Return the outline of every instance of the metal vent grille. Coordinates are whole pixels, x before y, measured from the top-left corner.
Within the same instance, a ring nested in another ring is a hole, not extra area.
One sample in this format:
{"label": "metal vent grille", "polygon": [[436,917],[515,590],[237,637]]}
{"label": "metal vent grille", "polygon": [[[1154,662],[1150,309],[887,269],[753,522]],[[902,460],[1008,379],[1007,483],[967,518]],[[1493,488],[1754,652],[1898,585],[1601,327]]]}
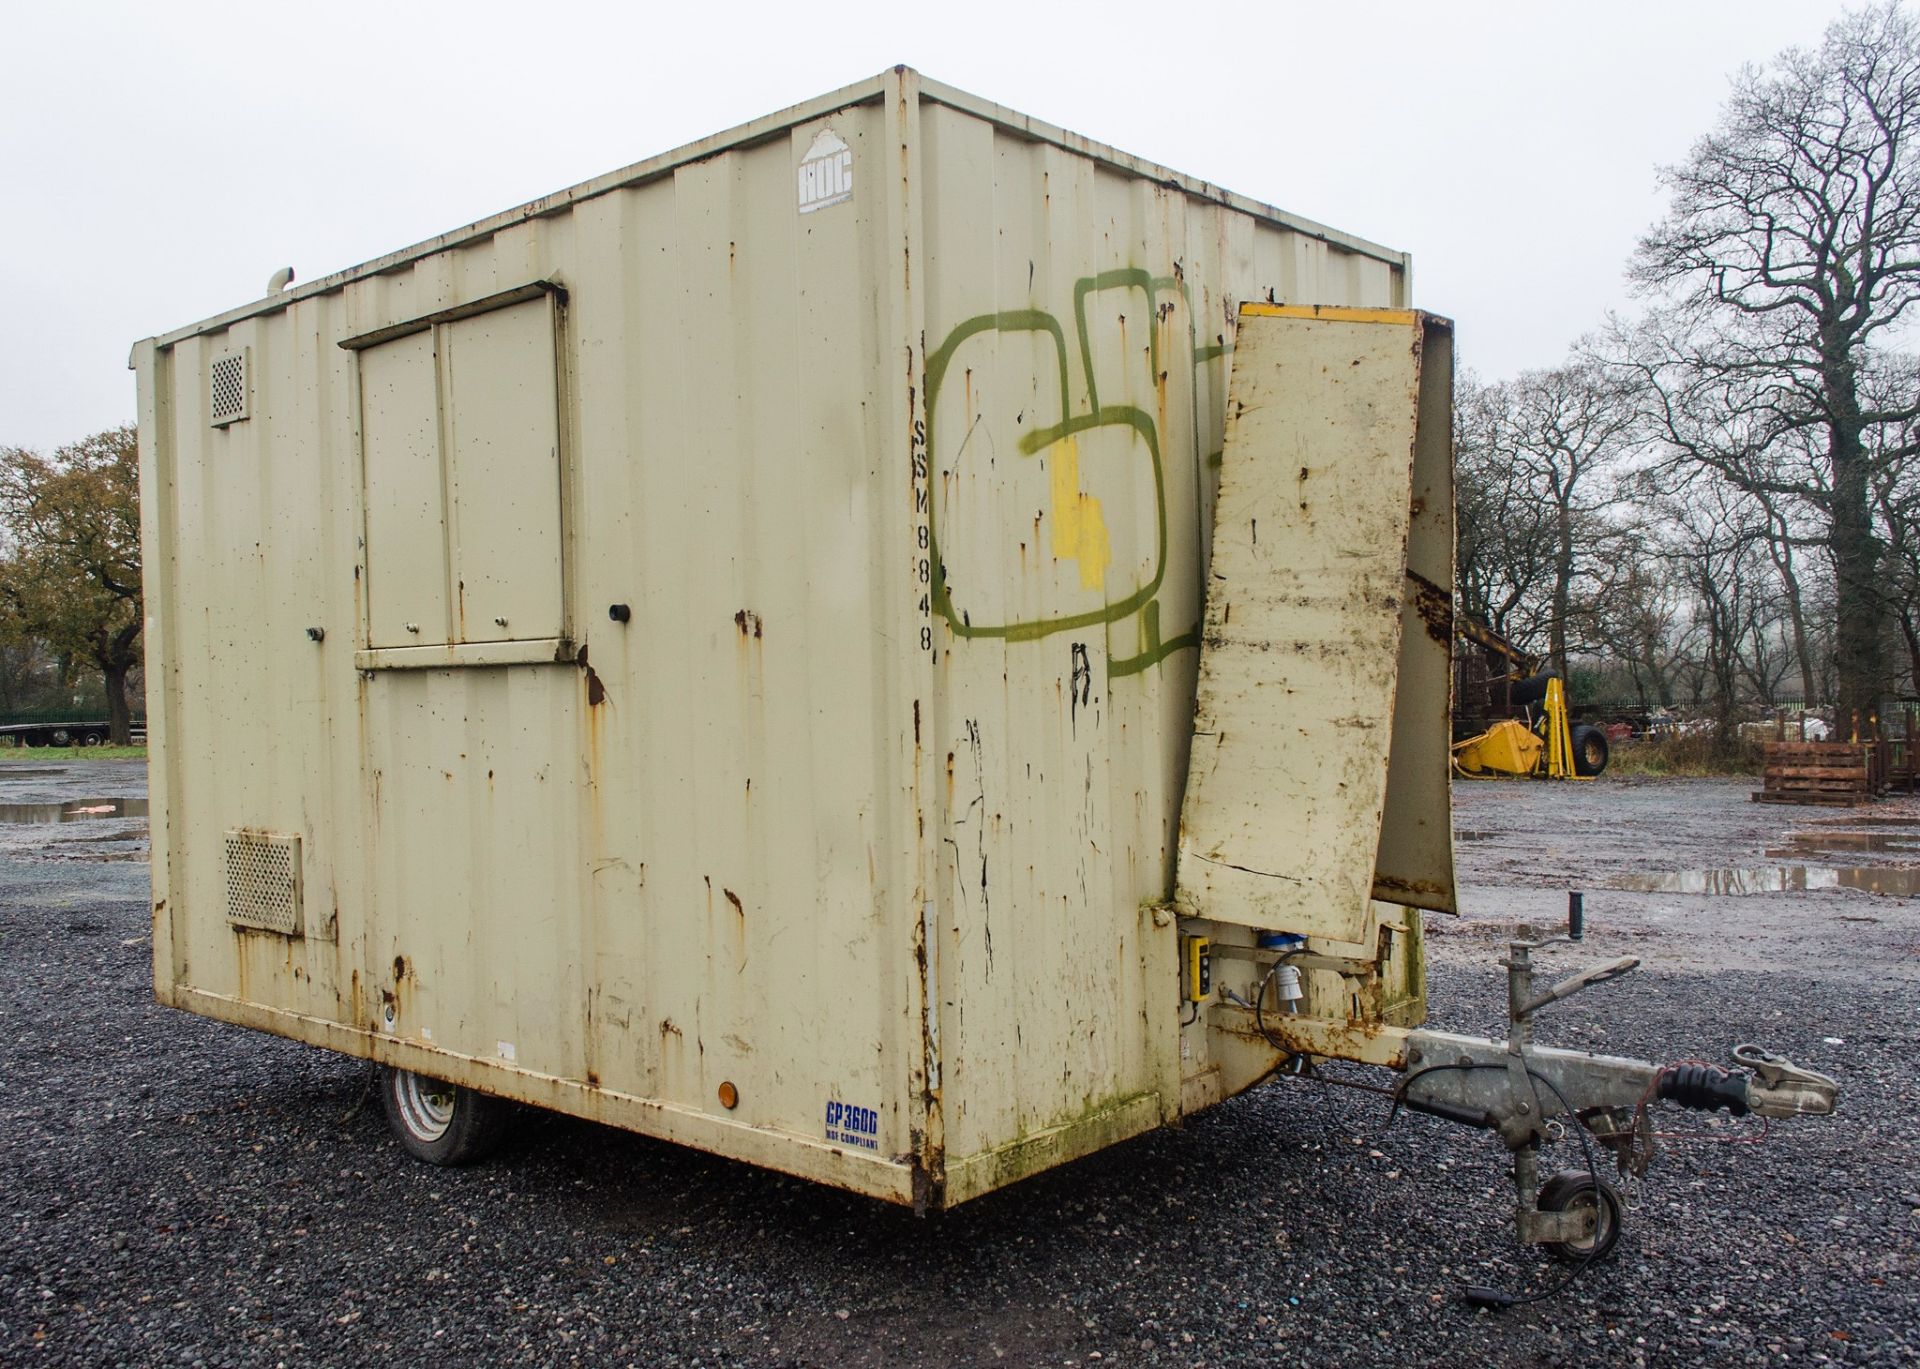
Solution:
{"label": "metal vent grille", "polygon": [[209,371],[209,408],[211,425],[219,428],[248,417],[249,391],[249,348],[215,357]]}
{"label": "metal vent grille", "polygon": [[225,833],[228,920],[232,925],[256,928],[293,936],[302,934],[300,836],[241,829]]}

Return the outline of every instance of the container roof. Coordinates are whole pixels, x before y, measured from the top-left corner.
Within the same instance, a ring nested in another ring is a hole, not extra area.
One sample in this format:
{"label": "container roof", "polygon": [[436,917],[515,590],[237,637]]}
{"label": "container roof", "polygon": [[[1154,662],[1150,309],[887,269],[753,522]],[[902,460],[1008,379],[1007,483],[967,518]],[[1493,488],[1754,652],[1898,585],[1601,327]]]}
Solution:
{"label": "container roof", "polygon": [[851,106],[879,102],[903,87],[915,88],[920,98],[967,113],[1028,139],[1058,146],[1127,174],[1159,182],[1194,197],[1209,200],[1354,253],[1405,268],[1411,263],[1407,254],[1327,226],[1136,157],[933,80],[902,64],[856,83],[545,196],[355,266],[239,306],[151,339],[162,349],[190,337],[217,332],[242,320],[281,311],[296,301],[336,291],[354,281],[393,271],[441,252],[487,238],[497,232],[532,219],[563,213],[586,201],[669,174],[677,167],[709,158],[727,150],[766,141],[796,126]]}

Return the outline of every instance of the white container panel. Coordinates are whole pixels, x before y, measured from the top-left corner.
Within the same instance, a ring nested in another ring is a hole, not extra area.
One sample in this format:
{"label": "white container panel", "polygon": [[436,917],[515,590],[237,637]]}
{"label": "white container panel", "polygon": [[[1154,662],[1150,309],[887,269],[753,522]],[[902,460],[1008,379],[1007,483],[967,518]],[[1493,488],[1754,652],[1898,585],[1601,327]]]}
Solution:
{"label": "white container panel", "polygon": [[[1234,307],[1242,299],[1404,304],[1404,259],[898,72],[140,346],[145,535],[150,570],[157,992],[177,1005],[902,1201],[948,1205],[1179,1115],[1183,1104],[1170,891]],[[236,828],[299,839],[305,924],[297,938],[227,924],[222,841]],[[215,428],[207,402],[211,361],[244,348],[251,373],[247,415]]]}

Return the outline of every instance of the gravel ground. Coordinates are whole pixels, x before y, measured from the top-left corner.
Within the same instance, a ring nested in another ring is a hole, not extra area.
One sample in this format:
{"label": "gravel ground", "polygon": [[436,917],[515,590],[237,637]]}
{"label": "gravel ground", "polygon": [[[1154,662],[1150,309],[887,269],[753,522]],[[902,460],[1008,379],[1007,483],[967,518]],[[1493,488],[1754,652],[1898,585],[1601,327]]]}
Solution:
{"label": "gravel ground", "polygon": [[[1379,1098],[1289,1081],[933,1219],[581,1122],[531,1114],[503,1155],[472,1171],[437,1171],[406,1160],[389,1140],[363,1064],[154,1007],[150,1001],[144,864],[123,859],[138,829],[87,832],[118,837],[82,860],[76,825],[0,834],[0,1364],[355,1364],[388,1359],[496,1364],[1371,1364],[1910,1363],[1920,1358],[1920,1167],[1912,1045],[1919,988],[1914,903],[1846,891],[1721,900],[1595,893],[1590,946],[1551,953],[1557,965],[1602,958],[1629,944],[1649,968],[1550,1011],[1543,1038],[1660,1058],[1724,1053],[1753,1037],[1842,1078],[1841,1116],[1777,1124],[1763,1145],[1675,1144],[1657,1165],[1613,1261],[1588,1271],[1564,1298],[1498,1313],[1466,1309],[1455,1296],[1465,1281],[1524,1287],[1548,1267],[1512,1244],[1500,1151],[1486,1136],[1413,1115],[1384,1132]],[[1460,1030],[1498,1030],[1505,996],[1495,959],[1503,923],[1565,908],[1556,863],[1592,885],[1648,863],[1627,822],[1648,823],[1683,860],[1735,864],[1805,813],[1751,812],[1736,785],[1474,786],[1462,792],[1459,826],[1491,835],[1462,844],[1471,915],[1433,939],[1432,1019]],[[93,762],[61,776],[0,780],[0,798],[139,795],[138,767]],[[1779,925],[1733,954],[1714,955],[1715,936]],[[1711,1130],[1728,1141],[1752,1132],[1729,1121]],[[1596,820],[1605,840],[1574,836]]]}

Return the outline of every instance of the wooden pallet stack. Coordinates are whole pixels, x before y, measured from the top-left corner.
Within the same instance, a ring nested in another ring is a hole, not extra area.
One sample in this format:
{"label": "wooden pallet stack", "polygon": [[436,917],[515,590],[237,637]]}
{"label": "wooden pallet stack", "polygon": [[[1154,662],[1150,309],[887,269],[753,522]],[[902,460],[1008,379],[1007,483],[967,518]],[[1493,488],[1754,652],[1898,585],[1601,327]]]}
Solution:
{"label": "wooden pallet stack", "polygon": [[1885,785],[1885,763],[1876,743],[1771,741],[1763,743],[1763,789],[1750,795],[1755,802],[1851,806],[1874,802]]}

